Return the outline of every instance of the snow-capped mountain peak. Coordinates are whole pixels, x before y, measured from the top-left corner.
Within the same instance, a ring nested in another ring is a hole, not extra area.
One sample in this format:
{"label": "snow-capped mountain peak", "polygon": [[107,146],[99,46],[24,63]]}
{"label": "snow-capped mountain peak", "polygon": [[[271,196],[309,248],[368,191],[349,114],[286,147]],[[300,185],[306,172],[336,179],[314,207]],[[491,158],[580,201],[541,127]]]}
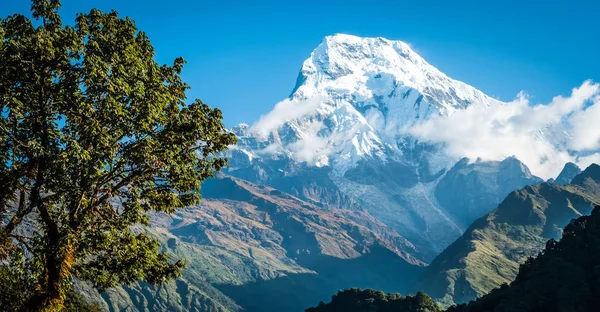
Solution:
{"label": "snow-capped mountain peak", "polygon": [[[240,148],[252,151],[256,155],[263,154],[274,156],[286,155],[297,161],[319,166],[330,166],[341,173],[354,166],[360,160],[366,158],[376,158],[381,160],[402,158],[402,147],[406,142],[405,129],[420,121],[436,115],[447,115],[471,105],[493,105],[501,102],[487,96],[480,91],[464,83],[450,78],[428,63],[405,43],[381,38],[366,38],[341,34],[326,37],[303,64],[295,87],[289,99],[277,104],[273,111],[265,115],[251,127],[243,131],[253,139],[247,140],[242,138]],[[452,161],[443,161],[442,167],[448,165]],[[250,141],[255,146],[244,146]]]}
{"label": "snow-capped mountain peak", "polygon": [[442,113],[450,113],[457,109],[463,108],[473,103],[480,103],[487,104],[495,101],[476,89],[466,84],[450,78],[431,65],[415,52],[405,42],[389,40],[384,38],[365,38],[342,34],[337,34],[332,36],[327,36],[303,64],[298,81],[299,83],[294,90],[292,97],[300,99],[320,94],[353,95],[357,100],[369,103],[377,102],[375,98],[389,96],[398,90],[413,89],[436,104],[440,104]]}

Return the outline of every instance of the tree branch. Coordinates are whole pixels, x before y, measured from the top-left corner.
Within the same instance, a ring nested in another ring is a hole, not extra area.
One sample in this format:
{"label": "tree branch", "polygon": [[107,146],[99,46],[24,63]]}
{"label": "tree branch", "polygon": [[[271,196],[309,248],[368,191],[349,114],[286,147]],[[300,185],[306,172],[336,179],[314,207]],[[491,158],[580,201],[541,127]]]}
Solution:
{"label": "tree branch", "polygon": [[32,208],[31,205],[26,208],[24,207],[25,197],[25,192],[21,190],[20,195],[18,208],[15,214],[7,224],[2,230],[0,234],[0,241],[6,240],[12,233],[17,226],[22,222],[24,217],[31,212]]}

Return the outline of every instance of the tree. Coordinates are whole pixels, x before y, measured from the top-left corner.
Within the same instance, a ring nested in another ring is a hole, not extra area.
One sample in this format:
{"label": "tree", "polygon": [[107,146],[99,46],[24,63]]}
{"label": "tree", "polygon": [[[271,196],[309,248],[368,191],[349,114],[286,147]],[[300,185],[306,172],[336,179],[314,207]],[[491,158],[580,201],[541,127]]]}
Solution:
{"label": "tree", "polygon": [[333,296],[330,303],[320,302],[318,306],[304,310],[307,312],[395,312],[401,311],[408,312],[442,312],[441,307],[437,304],[428,296],[420,292],[414,295],[404,296],[399,294],[387,293],[371,289],[350,288],[339,292]]}
{"label": "tree", "polygon": [[[2,312],[17,311],[22,309],[27,299],[34,295],[36,288],[37,280],[38,276],[28,274],[34,273],[22,266],[24,260],[22,254],[13,253],[11,261],[11,266],[5,265],[0,266],[0,285],[2,290],[0,293],[0,307]],[[66,293],[63,311],[70,312],[100,312],[104,310],[97,304],[86,302],[84,298],[71,289]]]}
{"label": "tree", "polygon": [[[0,20],[0,256],[3,265],[16,266],[35,278],[35,290],[23,310],[61,310],[74,278],[90,281],[100,290],[141,280],[156,284],[179,275],[184,264],[159,251],[160,244],[136,229],[135,224],[148,225],[150,211],[170,213],[200,201],[200,183],[225,166],[228,161],[218,153],[235,143],[235,137],[223,127],[221,111],[210,107],[199,100],[185,104],[187,86],[180,76],[185,61],[179,57],[172,65],[159,65],[154,59],[154,49],[145,33],[138,31],[132,19],[119,17],[117,12],[104,13],[96,9],[78,15],[73,26],[63,25],[57,11],[60,6],[59,0],[32,0],[33,21],[22,15],[13,15]],[[12,262],[15,254],[26,255],[20,263]]]}

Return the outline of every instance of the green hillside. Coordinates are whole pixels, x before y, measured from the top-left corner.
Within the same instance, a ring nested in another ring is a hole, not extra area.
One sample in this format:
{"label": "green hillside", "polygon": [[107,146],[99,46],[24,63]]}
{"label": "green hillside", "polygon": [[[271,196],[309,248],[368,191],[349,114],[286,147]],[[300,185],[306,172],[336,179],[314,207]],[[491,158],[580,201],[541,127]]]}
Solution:
{"label": "green hillside", "polygon": [[590,216],[584,216],[572,221],[564,230],[563,237],[560,241],[552,240],[548,241],[544,250],[535,258],[530,258],[520,267],[519,272],[514,282],[496,289],[475,301],[450,308],[447,312],[512,312],[539,311],[552,312],[556,311],[585,312],[600,311],[600,207],[597,207]]}
{"label": "green hillside", "polygon": [[519,266],[529,257],[536,255],[543,248],[546,241],[552,238],[556,239],[562,237],[562,229],[572,219],[589,214],[594,206],[600,203],[600,166],[592,165],[582,173],[575,177],[571,185],[563,185],[544,183],[527,187],[511,193],[494,211],[474,222],[465,233],[434,260],[425,272],[411,288],[414,292],[423,291],[445,306],[455,303],[463,303],[474,299],[505,283],[510,283],[517,274]]}

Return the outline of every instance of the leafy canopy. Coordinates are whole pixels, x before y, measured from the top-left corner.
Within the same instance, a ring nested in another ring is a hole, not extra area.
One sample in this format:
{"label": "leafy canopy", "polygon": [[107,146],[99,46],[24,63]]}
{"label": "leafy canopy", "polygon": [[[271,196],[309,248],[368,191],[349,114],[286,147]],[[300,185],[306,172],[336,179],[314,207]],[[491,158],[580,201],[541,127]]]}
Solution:
{"label": "leafy canopy", "polygon": [[[117,12],[104,13],[96,9],[78,15],[73,26],[63,24],[57,11],[61,3],[57,0],[32,0],[32,15],[36,21],[17,14],[0,20],[0,255],[3,265],[17,266],[27,274],[36,277],[36,291],[25,303],[29,309],[60,310],[74,278],[90,281],[100,290],[141,280],[156,284],[179,275],[184,264],[159,251],[159,242],[131,229],[136,224],[148,225],[150,211],[173,213],[175,209],[198,203],[201,182],[228,164],[218,153],[235,143],[235,137],[224,128],[221,111],[210,107],[199,100],[185,104],[187,86],[180,77],[184,62],[180,57],[170,65],[157,65],[153,47],[145,33],[138,30],[131,19],[118,17]],[[15,253],[26,255],[21,262],[13,262]]]}

